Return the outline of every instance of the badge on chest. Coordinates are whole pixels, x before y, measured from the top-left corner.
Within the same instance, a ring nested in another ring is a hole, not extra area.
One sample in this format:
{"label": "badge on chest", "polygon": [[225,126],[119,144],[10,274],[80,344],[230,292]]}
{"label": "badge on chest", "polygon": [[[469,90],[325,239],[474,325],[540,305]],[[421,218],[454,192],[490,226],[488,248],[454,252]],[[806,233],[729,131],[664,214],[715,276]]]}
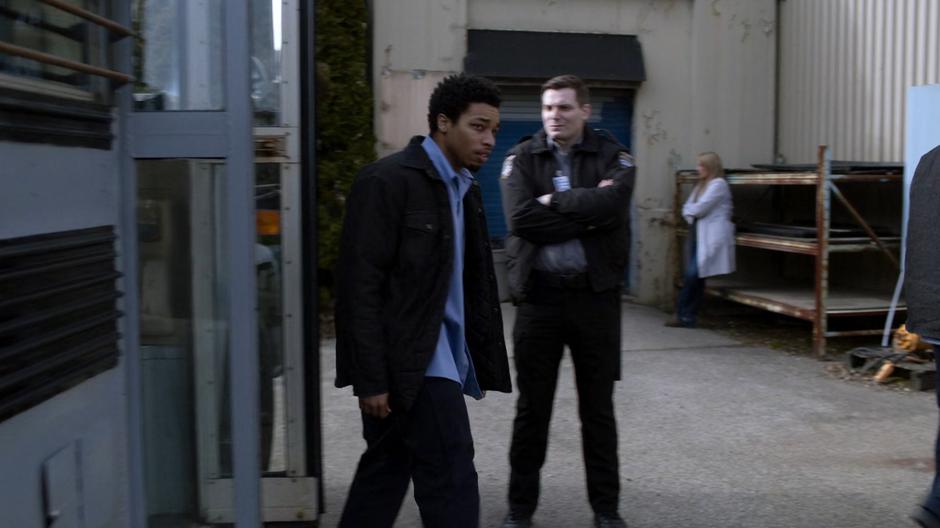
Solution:
{"label": "badge on chest", "polygon": [[557,171],[556,176],[552,178],[554,189],[557,192],[562,192],[571,189],[571,185],[569,177],[562,174],[561,171]]}

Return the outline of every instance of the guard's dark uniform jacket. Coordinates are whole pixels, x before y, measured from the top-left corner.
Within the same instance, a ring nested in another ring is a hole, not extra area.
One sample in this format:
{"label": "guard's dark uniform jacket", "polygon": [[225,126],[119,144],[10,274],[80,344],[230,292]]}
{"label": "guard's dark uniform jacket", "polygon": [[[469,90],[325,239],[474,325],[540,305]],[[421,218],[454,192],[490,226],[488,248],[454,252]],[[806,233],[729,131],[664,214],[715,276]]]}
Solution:
{"label": "guard's dark uniform jacket", "polygon": [[[580,144],[571,148],[571,190],[555,193],[552,179],[559,169],[554,155],[547,143],[544,129],[513,148],[504,163],[501,178],[503,205],[509,231],[506,242],[507,264],[510,292],[515,302],[523,299],[537,252],[541,245],[561,243],[574,238],[581,239],[588,265],[587,274],[591,288],[597,292],[619,287],[627,263],[630,243],[629,204],[634,187],[635,169],[632,158],[625,147],[608,135],[585,127]],[[538,204],[537,197],[553,192],[550,207]],[[613,179],[614,185],[597,189],[598,184],[605,179]]]}
{"label": "guard's dark uniform jacket", "polygon": [[[337,345],[336,350],[336,387],[353,386],[355,395],[368,396],[389,392],[392,409],[408,410],[421,387],[440,333],[453,265],[453,225],[447,188],[421,145],[424,138],[417,135],[404,150],[364,167],[358,174],[348,198],[337,267],[336,310]],[[479,185],[475,180],[463,199],[465,238],[464,289],[466,340],[481,390],[512,391],[495,275]]]}
{"label": "guard's dark uniform jacket", "polygon": [[940,339],[940,236],[937,231],[940,224],[940,209],[937,199],[940,194],[940,145],[923,156],[917,166],[911,183],[906,255],[904,288],[908,313],[907,328],[911,331],[933,339]]}

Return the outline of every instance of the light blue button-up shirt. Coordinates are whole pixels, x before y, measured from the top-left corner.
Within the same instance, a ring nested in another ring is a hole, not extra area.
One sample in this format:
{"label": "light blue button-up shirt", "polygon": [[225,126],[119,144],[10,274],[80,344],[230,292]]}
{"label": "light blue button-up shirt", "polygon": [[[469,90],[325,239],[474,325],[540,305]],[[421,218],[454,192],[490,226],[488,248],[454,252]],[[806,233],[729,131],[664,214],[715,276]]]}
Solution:
{"label": "light blue button-up shirt", "polygon": [[461,384],[464,393],[479,400],[483,395],[477,381],[465,337],[464,297],[463,284],[464,250],[464,222],[462,199],[473,183],[473,177],[467,169],[463,168],[458,172],[453,169],[438,145],[428,136],[421,144],[447,188],[454,229],[453,237],[454,249],[453,266],[443,319],[435,351],[426,372],[426,377],[439,377],[453,380]]}

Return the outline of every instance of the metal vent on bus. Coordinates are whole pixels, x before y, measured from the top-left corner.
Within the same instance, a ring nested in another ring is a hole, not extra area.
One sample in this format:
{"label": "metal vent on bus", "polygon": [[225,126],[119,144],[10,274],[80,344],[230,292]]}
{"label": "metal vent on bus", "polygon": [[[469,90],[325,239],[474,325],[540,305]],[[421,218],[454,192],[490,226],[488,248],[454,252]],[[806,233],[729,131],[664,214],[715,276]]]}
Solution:
{"label": "metal vent on bus", "polygon": [[0,240],[0,422],[117,365],[119,355],[117,321],[122,314],[117,310],[116,303],[121,294],[117,289],[117,280],[121,275],[115,268],[115,233],[112,225],[91,228]]}

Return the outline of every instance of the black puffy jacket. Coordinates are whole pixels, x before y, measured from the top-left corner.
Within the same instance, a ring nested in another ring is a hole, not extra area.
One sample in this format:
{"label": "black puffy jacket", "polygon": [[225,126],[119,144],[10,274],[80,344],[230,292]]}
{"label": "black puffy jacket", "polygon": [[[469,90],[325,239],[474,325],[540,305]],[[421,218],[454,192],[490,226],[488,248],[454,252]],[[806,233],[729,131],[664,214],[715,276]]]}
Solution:
{"label": "black puffy jacket", "polygon": [[[389,392],[393,409],[409,409],[422,385],[427,368],[435,350],[443,317],[453,265],[453,221],[446,187],[420,143],[425,138],[418,136],[402,151],[364,167],[357,176],[348,198],[336,273],[337,387],[353,385],[355,395],[368,396]],[[478,182],[474,182],[463,199],[465,238],[464,287],[466,339],[481,390],[512,391],[491,251]]]}
{"label": "black puffy jacket", "polygon": [[[504,212],[510,232],[506,241],[507,265],[511,295],[516,302],[524,298],[527,282],[540,245],[554,244],[577,238],[583,245],[588,266],[587,275],[593,290],[598,292],[618,287],[622,281],[630,248],[629,204],[634,187],[635,171],[632,158],[623,146],[613,139],[585,127],[581,142],[571,149],[571,190],[555,193],[552,179],[558,169],[555,157],[547,143],[544,129],[513,148],[504,164],[501,181]],[[552,202],[546,207],[537,201],[538,196],[552,193]],[[613,179],[614,185],[598,189],[598,184],[605,179]]]}
{"label": "black puffy jacket", "polygon": [[940,339],[940,209],[937,198],[940,194],[940,145],[923,156],[916,168],[910,190],[904,289],[907,306],[907,328],[911,331],[933,339]]}

